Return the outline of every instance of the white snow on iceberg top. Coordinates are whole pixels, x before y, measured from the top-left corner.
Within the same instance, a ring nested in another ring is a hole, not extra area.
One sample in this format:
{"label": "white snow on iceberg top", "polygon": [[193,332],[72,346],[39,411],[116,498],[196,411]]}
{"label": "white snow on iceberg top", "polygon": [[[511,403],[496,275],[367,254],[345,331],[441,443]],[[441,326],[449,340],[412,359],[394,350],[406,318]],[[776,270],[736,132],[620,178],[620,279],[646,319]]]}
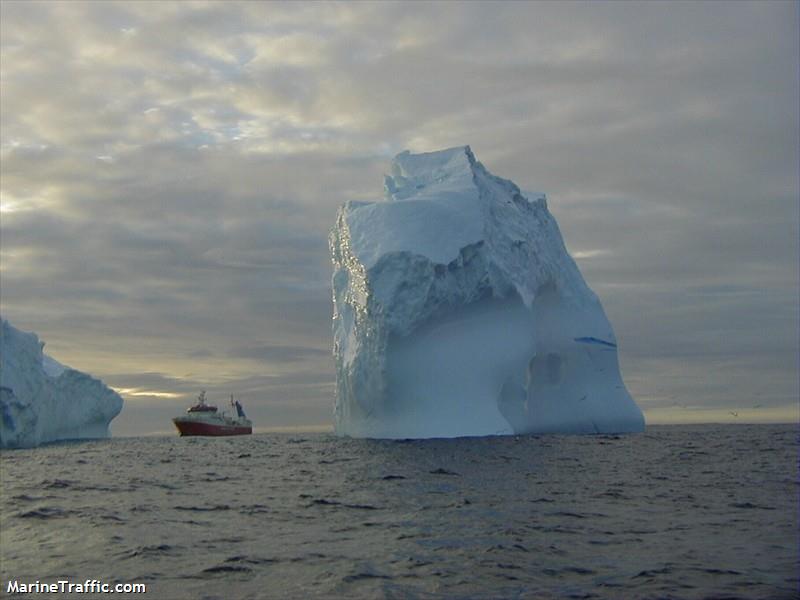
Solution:
{"label": "white snow on iceberg top", "polygon": [[385,193],[388,203],[351,203],[353,210],[348,213],[347,225],[354,255],[367,267],[373,266],[379,258],[389,253],[412,250],[436,263],[446,263],[455,258],[461,248],[482,239],[482,222],[478,191],[473,181],[473,157],[468,147],[460,147],[437,153],[413,155],[407,152],[398,155],[392,166],[392,174],[385,177]]}
{"label": "white snow on iceberg top", "polygon": [[109,423],[122,410],[123,400],[118,394],[93,377],[65,366],[42,352],[44,344],[35,334],[20,331],[2,319],[2,335],[0,339],[0,448],[32,447],[57,440],[107,437]]}
{"label": "white snow on iceberg top", "polygon": [[63,365],[48,355],[43,354],[42,361],[42,366],[45,374],[51,377],[57,377],[61,375],[67,368],[67,367]]}
{"label": "white snow on iceberg top", "polygon": [[396,156],[392,164],[392,174],[385,176],[384,185],[386,200],[402,200],[415,195],[419,199],[439,200],[438,195],[444,192],[462,193],[466,190],[474,187],[473,178],[474,156],[467,145],[437,152],[415,154],[405,151]]}
{"label": "white snow on iceberg top", "polygon": [[336,428],[342,434],[375,437],[432,437],[538,431],[641,431],[645,422],[621,381],[617,362],[616,339],[599,302],[568,253],[543,195],[527,200],[513,182],[491,175],[466,146],[424,154],[400,153],[385,180],[384,202],[347,202],[340,210],[330,240],[334,271],[334,353],[337,369]]}

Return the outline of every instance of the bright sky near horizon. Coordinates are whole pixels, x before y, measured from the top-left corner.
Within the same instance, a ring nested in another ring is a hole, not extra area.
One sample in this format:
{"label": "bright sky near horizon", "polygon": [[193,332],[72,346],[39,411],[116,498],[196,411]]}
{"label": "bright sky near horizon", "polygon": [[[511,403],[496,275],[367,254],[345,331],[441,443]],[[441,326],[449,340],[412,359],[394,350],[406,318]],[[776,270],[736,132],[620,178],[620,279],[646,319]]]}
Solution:
{"label": "bright sky near horizon", "polygon": [[170,420],[202,389],[220,403],[234,392],[259,426],[311,428],[331,423],[334,373],[330,350],[331,292],[327,234],[342,201],[381,199],[383,175],[393,155],[405,149],[429,151],[468,143],[490,171],[527,189],[545,192],[569,249],[603,305],[617,333],[623,378],[650,422],[783,421],[798,419],[798,101],[798,2],[594,3],[529,3],[28,2],[0,2],[0,302],[2,315],[18,328],[36,332],[58,361],[95,375],[122,392],[127,404],[111,428],[121,436],[171,430]]}

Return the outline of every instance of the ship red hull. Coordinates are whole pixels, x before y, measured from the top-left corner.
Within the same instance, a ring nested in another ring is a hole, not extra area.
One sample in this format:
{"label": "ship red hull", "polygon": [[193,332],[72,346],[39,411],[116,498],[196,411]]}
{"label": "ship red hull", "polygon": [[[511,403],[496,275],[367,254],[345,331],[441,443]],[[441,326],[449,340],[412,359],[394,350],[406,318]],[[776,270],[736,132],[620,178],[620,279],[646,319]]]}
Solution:
{"label": "ship red hull", "polygon": [[222,436],[245,435],[252,434],[252,427],[215,424],[185,420],[175,420],[174,423],[181,436]]}

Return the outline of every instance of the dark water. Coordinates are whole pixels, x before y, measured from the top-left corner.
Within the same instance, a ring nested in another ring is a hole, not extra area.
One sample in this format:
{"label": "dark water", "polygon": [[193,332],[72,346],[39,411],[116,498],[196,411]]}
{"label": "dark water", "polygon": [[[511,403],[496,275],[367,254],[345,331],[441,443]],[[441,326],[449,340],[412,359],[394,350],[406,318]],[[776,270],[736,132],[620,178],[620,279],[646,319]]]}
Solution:
{"label": "dark water", "polygon": [[667,598],[793,598],[798,596],[798,432],[794,426],[652,426],[645,434],[626,436],[543,436],[397,442],[339,439],[329,435],[261,435],[237,438],[124,438],[3,452],[0,524],[0,567],[4,598],[8,580],[54,582],[60,579],[147,583],[147,598]]}

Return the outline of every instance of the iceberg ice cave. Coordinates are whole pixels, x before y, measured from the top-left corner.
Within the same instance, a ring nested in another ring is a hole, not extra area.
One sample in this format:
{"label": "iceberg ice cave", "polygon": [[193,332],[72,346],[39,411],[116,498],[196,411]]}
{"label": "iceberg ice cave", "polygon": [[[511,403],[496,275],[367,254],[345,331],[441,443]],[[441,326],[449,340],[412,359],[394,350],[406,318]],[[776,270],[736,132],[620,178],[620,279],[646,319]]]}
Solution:
{"label": "iceberg ice cave", "polygon": [[43,344],[35,334],[19,331],[3,318],[0,339],[0,448],[32,447],[58,440],[107,437],[109,423],[122,409],[123,399],[99,380],[63,365],[43,353]]}
{"label": "iceberg ice cave", "polygon": [[515,183],[492,175],[465,146],[425,154],[400,153],[385,180],[385,201],[344,203],[329,238],[333,265],[333,342],[336,367],[335,428],[340,435],[381,438],[427,438],[523,433],[609,433],[642,431],[645,418],[625,388],[619,370],[615,335],[598,299],[589,288],[567,250],[544,196],[524,197]]}

